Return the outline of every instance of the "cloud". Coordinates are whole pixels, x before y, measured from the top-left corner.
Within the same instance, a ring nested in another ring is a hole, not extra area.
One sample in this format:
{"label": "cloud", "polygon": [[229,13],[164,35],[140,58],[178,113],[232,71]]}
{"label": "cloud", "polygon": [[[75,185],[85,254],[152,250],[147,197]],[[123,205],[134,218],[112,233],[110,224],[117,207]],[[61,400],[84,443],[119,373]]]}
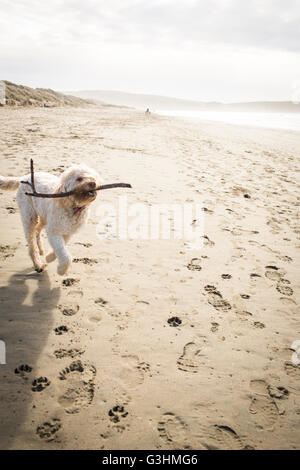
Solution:
{"label": "cloud", "polygon": [[170,95],[205,100],[221,100],[290,99],[292,83],[300,78],[300,44],[298,28],[300,13],[297,0],[193,0],[84,0],[53,0],[47,3],[36,0],[0,0],[0,77],[31,86],[41,86],[59,89],[113,89]]}
{"label": "cloud", "polygon": [[144,0],[84,0],[53,0],[49,3],[32,0],[0,0],[1,10],[1,42],[20,40],[28,42],[34,41],[46,45],[53,45],[63,41],[67,43],[87,43],[94,42],[103,46],[108,41],[112,43],[137,43],[141,45],[159,45],[163,44],[195,47],[200,43],[233,45],[299,51],[300,47],[300,37],[299,28],[300,12],[298,0],[249,0],[245,2],[238,0],[155,0],[148,2]]}

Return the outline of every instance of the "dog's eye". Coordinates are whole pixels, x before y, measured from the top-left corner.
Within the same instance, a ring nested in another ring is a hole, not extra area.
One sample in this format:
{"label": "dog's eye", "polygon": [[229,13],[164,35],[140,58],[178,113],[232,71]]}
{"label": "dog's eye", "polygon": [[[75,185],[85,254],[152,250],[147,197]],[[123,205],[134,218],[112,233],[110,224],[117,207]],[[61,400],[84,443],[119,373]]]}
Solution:
{"label": "dog's eye", "polygon": [[82,182],[83,180],[83,178],[82,177],[78,177],[77,180],[78,182]]}

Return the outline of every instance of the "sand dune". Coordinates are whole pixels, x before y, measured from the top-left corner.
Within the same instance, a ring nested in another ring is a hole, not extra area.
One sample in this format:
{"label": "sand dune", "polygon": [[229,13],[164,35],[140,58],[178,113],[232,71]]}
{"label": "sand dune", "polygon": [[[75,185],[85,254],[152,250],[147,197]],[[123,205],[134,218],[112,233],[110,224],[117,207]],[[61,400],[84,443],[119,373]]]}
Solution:
{"label": "sand dune", "polygon": [[72,96],[68,96],[50,89],[37,88],[35,89],[22,85],[18,85],[8,81],[3,81],[5,88],[4,104],[10,106],[33,106],[46,107],[69,106],[83,106],[92,105],[91,101]]}
{"label": "sand dune", "polygon": [[133,184],[133,190],[126,190],[129,203],[138,202],[145,204],[197,202],[202,204],[205,215],[204,247],[200,250],[191,250],[184,240],[100,240],[96,232],[98,222],[97,207],[101,202],[114,203],[124,190],[104,191],[93,208],[91,222],[69,244],[75,260],[67,277],[58,277],[55,262],[40,276],[32,270],[24,240],[14,192],[1,193],[0,339],[6,341],[7,365],[0,365],[0,448],[7,449],[300,449],[300,368],[292,362],[292,342],[300,340],[299,299],[297,204],[297,162],[300,140],[299,133],[258,129],[208,123],[198,124],[124,109],[99,106],[90,108],[53,108],[0,108],[1,175],[21,175],[28,172],[29,158],[34,158],[36,168],[58,174],[71,164],[82,161],[98,169],[106,182],[123,181]]}

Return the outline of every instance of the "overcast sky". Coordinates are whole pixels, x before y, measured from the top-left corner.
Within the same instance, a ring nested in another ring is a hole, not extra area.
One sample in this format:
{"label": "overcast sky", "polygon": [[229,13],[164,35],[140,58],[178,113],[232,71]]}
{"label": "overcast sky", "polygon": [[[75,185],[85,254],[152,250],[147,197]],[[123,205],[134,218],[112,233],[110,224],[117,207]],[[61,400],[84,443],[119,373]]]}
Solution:
{"label": "overcast sky", "polygon": [[74,0],[0,0],[0,78],[35,87],[46,87],[62,90],[105,89],[156,94],[201,100],[241,101],[252,100],[292,100],[293,93],[300,94],[300,0]]}

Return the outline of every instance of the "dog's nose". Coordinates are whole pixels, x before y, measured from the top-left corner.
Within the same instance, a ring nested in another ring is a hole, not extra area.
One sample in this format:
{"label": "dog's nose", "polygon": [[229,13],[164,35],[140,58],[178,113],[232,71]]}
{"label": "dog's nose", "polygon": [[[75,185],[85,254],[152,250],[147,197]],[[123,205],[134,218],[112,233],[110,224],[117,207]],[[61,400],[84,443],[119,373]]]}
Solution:
{"label": "dog's nose", "polygon": [[92,181],[88,183],[89,188],[91,189],[95,189],[96,185],[96,183]]}

